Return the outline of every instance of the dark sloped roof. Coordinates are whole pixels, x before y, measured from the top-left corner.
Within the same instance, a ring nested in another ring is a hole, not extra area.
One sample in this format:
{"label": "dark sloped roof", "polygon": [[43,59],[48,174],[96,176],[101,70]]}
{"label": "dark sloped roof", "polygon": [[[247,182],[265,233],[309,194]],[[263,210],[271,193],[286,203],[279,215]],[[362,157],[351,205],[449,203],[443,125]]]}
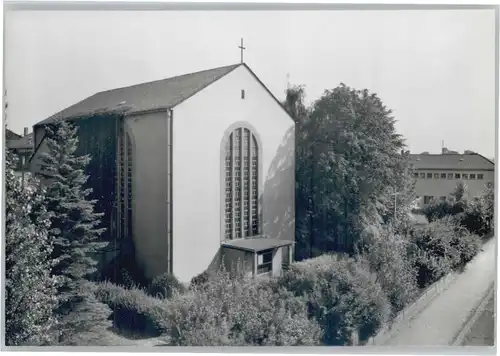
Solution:
{"label": "dark sloped roof", "polygon": [[127,107],[127,113],[139,112],[149,110],[172,108],[232,71],[242,64],[236,64],[202,71],[136,85],[100,92],[81,101],[76,104],[65,109],[38,123],[37,125],[42,125],[50,123],[58,119],[65,119],[84,116],[95,113],[102,113],[113,112],[122,105]]}
{"label": "dark sloped roof", "polygon": [[13,140],[21,138],[22,136],[16,133],[9,129],[6,129],[5,132],[5,136],[7,140]]}
{"label": "dark sloped roof", "polygon": [[258,252],[279,247],[292,245],[294,242],[292,241],[273,238],[259,237],[253,238],[244,238],[232,240],[225,241],[222,245],[223,247],[230,248],[252,252]]}
{"label": "dark sloped roof", "polygon": [[410,154],[410,161],[415,169],[444,169],[451,170],[455,169],[480,170],[494,170],[494,163],[480,154],[475,153],[471,154],[451,154]]}
{"label": "dark sloped roof", "polygon": [[22,137],[18,139],[11,140],[7,142],[7,147],[13,149],[33,149],[34,147],[34,143],[33,136],[34,138],[34,134],[33,132],[29,134]]}

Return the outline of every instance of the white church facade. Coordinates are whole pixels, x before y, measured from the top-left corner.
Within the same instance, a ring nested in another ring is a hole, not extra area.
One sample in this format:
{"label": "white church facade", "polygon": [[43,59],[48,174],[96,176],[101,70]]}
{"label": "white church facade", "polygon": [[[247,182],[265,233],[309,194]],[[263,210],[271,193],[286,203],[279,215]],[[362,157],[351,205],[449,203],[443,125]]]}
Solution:
{"label": "white church facade", "polygon": [[98,93],[35,125],[35,153],[31,161],[31,170],[38,170],[37,156],[46,149],[43,140],[45,133],[44,126],[58,119],[74,120],[80,126],[82,153],[91,154],[94,165],[90,173],[96,195],[108,217],[103,220],[111,239],[132,238],[138,264],[148,279],[168,271],[185,283],[206,270],[217,270],[223,263],[229,270],[242,263],[249,274],[279,274],[283,265],[292,261],[295,235],[295,143],[294,122],[277,100],[246,64],[238,64]]}

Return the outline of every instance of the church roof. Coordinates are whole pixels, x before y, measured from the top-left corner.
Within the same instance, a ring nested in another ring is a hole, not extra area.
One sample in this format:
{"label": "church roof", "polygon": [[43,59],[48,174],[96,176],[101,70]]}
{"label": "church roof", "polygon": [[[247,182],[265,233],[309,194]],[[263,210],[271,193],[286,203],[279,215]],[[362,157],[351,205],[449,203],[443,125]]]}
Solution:
{"label": "church roof", "polygon": [[235,64],[178,76],[160,80],[100,92],[81,101],[63,110],[40,122],[36,125],[42,125],[47,124],[59,119],[66,119],[86,116],[91,114],[100,113],[107,113],[120,111],[129,113],[172,108],[229,73],[242,64]]}
{"label": "church roof", "polygon": [[455,170],[494,170],[494,163],[485,157],[477,153],[463,154],[410,154],[410,161],[413,165],[414,169],[427,169],[432,170],[436,169]]}

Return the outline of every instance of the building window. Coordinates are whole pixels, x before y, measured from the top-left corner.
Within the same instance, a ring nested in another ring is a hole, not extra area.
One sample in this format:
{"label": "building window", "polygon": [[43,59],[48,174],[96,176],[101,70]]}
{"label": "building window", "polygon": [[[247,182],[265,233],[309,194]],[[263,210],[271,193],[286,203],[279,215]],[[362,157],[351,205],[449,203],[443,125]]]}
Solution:
{"label": "building window", "polygon": [[455,179],[460,179],[461,177],[462,176],[458,173],[455,174]]}
{"label": "building window", "polygon": [[468,174],[462,174],[462,179],[467,180],[468,178]]}
{"label": "building window", "polygon": [[483,180],[484,179],[484,175],[482,174],[478,174],[477,177],[478,180]]}
{"label": "building window", "polygon": [[446,173],[441,173],[441,179],[446,179]]}
{"label": "building window", "polygon": [[470,174],[469,179],[471,180],[475,180],[476,178],[476,174]]}
{"label": "building window", "polygon": [[431,203],[433,199],[433,196],[424,196],[424,204],[426,204],[426,205]]}
{"label": "building window", "polygon": [[427,179],[432,179],[432,173],[427,173]]}
{"label": "building window", "polygon": [[434,179],[439,179],[439,173],[434,173]]}
{"label": "building window", "polygon": [[413,173],[413,177],[416,178],[420,177],[419,176],[419,174],[417,173]]}
{"label": "building window", "polygon": [[268,273],[272,271],[272,265],[273,251],[271,250],[268,250],[258,253],[257,258],[257,274],[263,274]]}
{"label": "building window", "polygon": [[451,179],[449,180],[453,179],[453,173],[448,173],[447,175],[447,179]]}
{"label": "building window", "polygon": [[228,240],[257,235],[259,234],[258,197],[259,192],[258,181],[258,177],[259,149],[257,140],[254,134],[247,128],[237,128],[230,133],[227,137],[224,156],[225,180],[224,239]]}
{"label": "building window", "polygon": [[446,202],[446,196],[442,196],[441,195],[440,200],[444,202],[445,200]]}
{"label": "building window", "polygon": [[421,179],[425,179],[425,173],[420,173],[420,177]]}
{"label": "building window", "polygon": [[131,237],[133,232],[133,168],[133,143],[129,134],[124,132],[123,127],[120,130],[119,141],[118,145],[119,153],[118,161],[119,169],[118,187],[119,197],[118,208],[119,220],[118,233],[121,238],[127,239]]}

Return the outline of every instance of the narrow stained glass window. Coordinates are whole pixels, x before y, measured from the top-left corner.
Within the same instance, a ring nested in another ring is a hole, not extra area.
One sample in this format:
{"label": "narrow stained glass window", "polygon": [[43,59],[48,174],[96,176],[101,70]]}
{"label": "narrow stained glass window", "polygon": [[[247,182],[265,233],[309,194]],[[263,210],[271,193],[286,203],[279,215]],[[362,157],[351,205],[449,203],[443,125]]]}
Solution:
{"label": "narrow stained glass window", "polygon": [[233,239],[252,236],[259,233],[258,202],[258,154],[259,150],[258,143],[253,133],[248,128],[237,128],[226,138],[224,158],[225,175],[224,220],[224,239],[228,240]]}

